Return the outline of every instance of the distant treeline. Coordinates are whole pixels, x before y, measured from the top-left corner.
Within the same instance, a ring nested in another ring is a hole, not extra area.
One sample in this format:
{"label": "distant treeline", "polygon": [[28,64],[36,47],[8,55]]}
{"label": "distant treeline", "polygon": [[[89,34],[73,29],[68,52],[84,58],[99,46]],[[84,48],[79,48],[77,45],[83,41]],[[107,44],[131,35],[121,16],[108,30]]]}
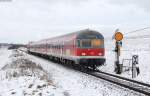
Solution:
{"label": "distant treeline", "polygon": [[9,49],[18,49],[20,47],[28,47],[24,44],[12,44],[4,43],[0,43],[0,48],[3,47],[7,47]]}

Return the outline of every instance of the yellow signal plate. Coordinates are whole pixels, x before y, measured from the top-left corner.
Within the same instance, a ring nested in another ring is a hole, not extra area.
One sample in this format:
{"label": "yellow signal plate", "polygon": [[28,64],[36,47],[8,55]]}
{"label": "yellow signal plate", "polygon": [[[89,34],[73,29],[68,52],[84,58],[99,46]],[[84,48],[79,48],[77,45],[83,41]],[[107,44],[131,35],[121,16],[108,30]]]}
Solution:
{"label": "yellow signal plate", "polygon": [[121,32],[117,32],[116,34],[115,32],[115,40],[117,41],[121,41],[123,38],[123,34]]}

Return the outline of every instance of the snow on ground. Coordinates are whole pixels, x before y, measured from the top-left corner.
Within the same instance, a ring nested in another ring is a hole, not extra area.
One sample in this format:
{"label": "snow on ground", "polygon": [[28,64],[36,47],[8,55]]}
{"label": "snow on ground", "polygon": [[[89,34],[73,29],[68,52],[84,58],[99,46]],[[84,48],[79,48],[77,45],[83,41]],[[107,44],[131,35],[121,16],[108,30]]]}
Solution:
{"label": "snow on ground", "polygon": [[9,58],[8,58],[11,53],[11,51],[6,49],[7,48],[1,48],[0,51],[0,61],[1,59],[0,64],[0,68],[2,68],[6,63],[7,62],[9,61]]}
{"label": "snow on ground", "polygon": [[4,65],[1,67],[0,74],[0,96],[143,96],[143,95],[121,87],[117,85],[111,83],[97,78],[68,68],[59,64],[56,64],[50,61],[31,55],[24,53],[24,52],[12,50],[13,51],[7,50],[0,50],[4,53],[1,56],[1,58],[6,58],[3,60],[9,60],[4,63],[1,63]]}
{"label": "snow on ground", "polygon": [[[123,43],[123,47],[121,48],[122,52],[121,50],[120,62],[122,63],[122,60],[125,59],[132,59],[133,54],[134,55],[138,55],[139,57],[139,64],[136,66],[139,66],[140,70],[140,74],[135,78],[133,79],[140,81],[147,83],[149,83],[150,85],[150,75],[149,77],[150,71],[150,65],[149,67],[150,58],[149,60],[150,54],[150,43],[149,45],[150,40],[148,39],[132,39],[130,40],[124,40]],[[108,41],[110,42],[106,42],[106,65],[99,68],[100,70],[111,73],[115,74],[114,69],[115,53],[113,50],[114,50],[114,46],[113,42],[115,41]],[[132,75],[131,70],[129,71],[124,72],[119,76],[123,76],[129,78],[131,78],[132,80]],[[128,61],[126,61],[123,66],[129,66],[131,67],[132,63],[131,65],[132,61],[130,64],[130,66]]]}
{"label": "snow on ground", "polygon": [[0,96],[46,96],[51,95],[53,96],[53,94],[58,94],[58,96],[64,96],[62,95],[61,94],[61,89],[59,93],[59,90],[56,91],[54,86],[50,85],[44,81],[39,79],[40,78],[30,77],[24,76],[26,77],[21,77],[9,79],[3,80],[0,82],[0,94],[1,94]]}
{"label": "snow on ground", "polygon": [[29,59],[40,64],[43,68],[45,70],[50,74],[51,74],[52,80],[57,87],[62,89],[65,90],[66,94],[65,96],[140,96],[140,94],[137,94],[130,90],[122,88],[123,87],[118,86],[108,82],[94,77],[68,68],[60,65],[58,64],[53,63],[47,60],[42,59],[31,55],[26,54]]}
{"label": "snow on ground", "polygon": [[4,60],[8,59],[7,60],[9,61],[5,62],[5,66],[3,61],[3,63],[0,63],[4,65],[1,69],[0,72],[0,96],[64,96],[65,93],[63,92],[66,92],[61,89],[56,87],[53,83],[46,71],[39,65],[34,62],[33,62],[27,58],[22,54],[17,51],[13,50],[15,51],[1,50],[2,55],[1,58],[5,58]]}

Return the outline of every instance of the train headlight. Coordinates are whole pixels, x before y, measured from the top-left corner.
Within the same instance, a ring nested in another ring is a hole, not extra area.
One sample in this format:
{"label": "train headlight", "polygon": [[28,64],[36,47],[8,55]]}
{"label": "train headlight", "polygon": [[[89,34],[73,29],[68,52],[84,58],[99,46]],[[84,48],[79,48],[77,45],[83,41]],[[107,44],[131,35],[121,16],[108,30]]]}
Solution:
{"label": "train headlight", "polygon": [[84,56],[87,54],[85,53],[80,54],[83,56]]}
{"label": "train headlight", "polygon": [[101,53],[97,54],[100,56],[103,54]]}

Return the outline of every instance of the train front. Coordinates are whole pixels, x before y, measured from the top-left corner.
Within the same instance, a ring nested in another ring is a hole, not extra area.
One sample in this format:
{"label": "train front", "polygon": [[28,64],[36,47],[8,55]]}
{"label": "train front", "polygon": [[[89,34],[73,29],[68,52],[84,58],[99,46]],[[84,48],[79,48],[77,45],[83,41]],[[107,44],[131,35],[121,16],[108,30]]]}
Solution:
{"label": "train front", "polygon": [[78,58],[77,60],[78,64],[83,65],[81,66],[89,67],[94,69],[99,66],[103,65],[105,62],[105,56],[104,58],[105,53],[104,42],[104,38],[102,34],[98,32],[90,30],[83,30],[85,31],[81,32],[77,35],[76,42],[76,55]]}

